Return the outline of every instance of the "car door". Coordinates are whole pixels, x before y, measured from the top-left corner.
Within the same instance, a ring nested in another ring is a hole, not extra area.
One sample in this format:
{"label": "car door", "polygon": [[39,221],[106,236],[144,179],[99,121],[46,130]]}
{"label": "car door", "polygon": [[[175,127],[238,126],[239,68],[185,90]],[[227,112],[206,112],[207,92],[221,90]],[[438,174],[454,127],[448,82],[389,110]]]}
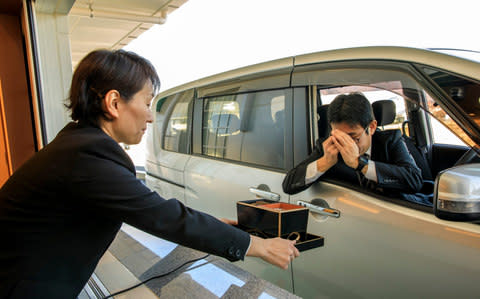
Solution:
{"label": "car door", "polygon": [[[259,191],[266,198],[288,202],[290,197],[282,191],[282,183],[292,152],[291,128],[292,92],[290,88],[212,96],[196,99],[194,108],[193,155],[185,166],[185,196],[187,205],[218,217],[237,219],[236,202],[255,199]],[[238,262],[239,266],[288,290],[293,291],[291,272],[282,270],[258,259],[247,259],[243,262]]]}
{"label": "car door", "polygon": [[[303,201],[338,210],[342,215],[338,218],[320,215],[311,211],[307,229],[310,233],[325,236],[325,245],[322,249],[303,252],[301,258],[295,259],[292,266],[296,294],[305,298],[476,298],[480,292],[477,278],[480,274],[480,227],[475,224],[443,221],[434,216],[431,207],[365,191],[339,181],[319,181],[306,190],[290,197],[291,202]],[[417,68],[407,63],[382,61],[350,61],[338,63],[298,66],[293,73],[292,86],[312,86],[320,90],[329,90],[330,94],[357,91],[362,91],[368,97],[371,90],[385,90],[411,103],[413,107],[425,109],[425,118],[435,115],[427,107],[454,107],[448,112],[463,113],[456,106],[444,104],[451,98],[439,96],[444,94],[439,87]],[[322,93],[318,92],[309,97],[310,108],[322,104]],[[305,127],[294,128],[294,134],[300,133]],[[310,122],[311,126],[316,126],[318,120],[314,117]],[[455,134],[459,136],[462,129],[457,125]],[[305,144],[313,145],[312,140],[304,139]],[[470,139],[467,145],[474,146],[474,142]],[[450,122],[452,118],[443,110]],[[434,102],[427,105],[427,98]],[[424,126],[423,130],[429,130],[430,126]],[[323,99],[329,98],[325,93]]]}
{"label": "car door", "polygon": [[181,92],[160,99],[155,102],[154,117],[154,122],[150,124],[147,133],[146,170],[146,176],[145,178],[147,186],[165,198],[175,198],[185,203],[184,170],[186,164],[190,156],[190,132],[193,104],[193,89]]}

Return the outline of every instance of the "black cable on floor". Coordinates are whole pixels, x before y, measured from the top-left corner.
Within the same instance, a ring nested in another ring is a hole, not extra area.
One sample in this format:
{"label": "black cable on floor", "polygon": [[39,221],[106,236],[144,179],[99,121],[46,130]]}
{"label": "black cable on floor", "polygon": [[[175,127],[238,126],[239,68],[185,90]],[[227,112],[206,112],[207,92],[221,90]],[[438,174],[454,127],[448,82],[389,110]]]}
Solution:
{"label": "black cable on floor", "polygon": [[102,298],[103,299],[112,298],[115,296],[120,294],[131,290],[154,279],[163,277],[168,275],[174,272],[188,264],[191,263],[207,258],[210,254],[208,254],[204,256],[196,259],[191,260],[186,262],[174,269],[166,273],[162,274],[156,275],[138,283],[137,284],[125,289],[121,290]]}

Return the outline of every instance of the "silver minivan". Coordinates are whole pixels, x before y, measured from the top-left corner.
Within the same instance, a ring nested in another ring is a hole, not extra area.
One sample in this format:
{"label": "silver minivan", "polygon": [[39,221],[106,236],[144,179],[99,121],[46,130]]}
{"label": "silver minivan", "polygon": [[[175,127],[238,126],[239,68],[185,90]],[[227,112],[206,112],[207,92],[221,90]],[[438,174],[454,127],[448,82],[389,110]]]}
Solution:
{"label": "silver minivan", "polygon": [[[258,197],[290,203],[305,203],[310,209],[307,232],[324,238],[324,246],[302,252],[287,271],[278,269],[258,259],[247,259],[237,265],[262,278],[305,298],[480,298],[480,225],[473,223],[480,219],[480,63],[427,50],[397,47],[365,47],[322,52],[290,57],[234,70],[195,81],[161,93],[153,102],[154,121],[148,129],[147,142],[146,184],[165,198],[176,198],[191,207],[218,217],[236,219],[236,203]],[[361,91],[373,103],[380,130],[401,130],[404,139],[423,174],[422,202],[409,201],[396,195],[376,193],[358,188],[340,180],[322,180],[301,193],[289,195],[282,191],[282,182],[287,171],[306,158],[312,149],[316,139],[324,137],[329,128],[324,113],[335,95]]]}

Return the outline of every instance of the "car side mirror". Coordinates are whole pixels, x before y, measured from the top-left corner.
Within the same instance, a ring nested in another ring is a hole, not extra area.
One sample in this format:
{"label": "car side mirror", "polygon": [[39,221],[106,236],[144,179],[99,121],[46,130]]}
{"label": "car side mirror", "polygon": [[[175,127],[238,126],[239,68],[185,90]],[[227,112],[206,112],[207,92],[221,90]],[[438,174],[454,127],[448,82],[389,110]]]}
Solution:
{"label": "car side mirror", "polygon": [[480,163],[466,164],[445,170],[438,174],[435,182],[433,206],[435,215],[441,219],[456,221],[473,221],[480,220]]}

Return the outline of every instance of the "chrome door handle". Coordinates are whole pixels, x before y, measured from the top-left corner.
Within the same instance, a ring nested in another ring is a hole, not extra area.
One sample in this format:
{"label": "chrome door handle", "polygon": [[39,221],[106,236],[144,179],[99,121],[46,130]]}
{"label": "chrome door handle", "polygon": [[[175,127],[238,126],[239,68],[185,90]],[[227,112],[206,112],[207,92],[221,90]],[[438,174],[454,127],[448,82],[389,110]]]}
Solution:
{"label": "chrome door handle", "polygon": [[264,199],[276,201],[278,201],[280,200],[280,196],[279,194],[263,190],[252,187],[250,187],[249,190],[252,193]]}
{"label": "chrome door handle", "polygon": [[333,209],[329,207],[323,207],[310,203],[302,201],[297,201],[297,204],[304,207],[308,208],[311,212],[317,213],[321,215],[333,217],[338,218],[340,217],[340,211],[336,209]]}

